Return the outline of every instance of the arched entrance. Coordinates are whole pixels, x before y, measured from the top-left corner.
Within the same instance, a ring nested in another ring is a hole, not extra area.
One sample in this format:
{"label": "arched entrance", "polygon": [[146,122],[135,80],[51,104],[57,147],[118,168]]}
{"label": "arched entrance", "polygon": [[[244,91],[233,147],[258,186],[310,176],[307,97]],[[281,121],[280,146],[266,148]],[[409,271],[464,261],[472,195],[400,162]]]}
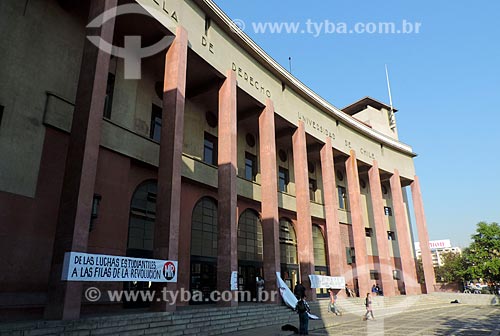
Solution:
{"label": "arched entrance", "polygon": [[[312,229],[313,243],[314,258],[315,270],[315,274],[320,275],[328,275],[328,267],[326,253],[326,249],[325,240],[322,232],[319,226],[313,225]],[[316,291],[318,297],[323,297],[328,295],[327,289],[321,289],[317,288]]]}
{"label": "arched entrance", "polygon": [[240,215],[238,223],[238,272],[239,278],[238,280],[239,290],[244,291],[250,291],[252,300],[257,297],[256,282],[256,276],[263,277],[263,240],[262,225],[258,213],[253,210],[247,209]]}
{"label": "arched entrance", "polygon": [[293,290],[299,281],[299,269],[297,249],[297,241],[295,231],[290,220],[286,219],[280,219],[280,236],[279,234],[280,245],[281,276],[290,289]]}
{"label": "arched entrance", "polygon": [[[157,180],[150,180],[144,182],[138,186],[133,194],[131,201],[129,220],[127,249],[125,254],[129,257],[142,258],[153,258],[154,225],[156,217]],[[124,282],[124,291],[142,291],[149,290],[151,286],[151,282]],[[141,296],[138,296],[138,300],[134,301],[124,301],[124,308],[133,308],[148,307],[150,303],[141,300]]]}
{"label": "arched entrance", "polygon": [[190,287],[191,291],[198,290],[203,293],[203,302],[196,303],[210,303],[210,292],[217,290],[217,245],[218,235],[217,212],[217,203],[213,198],[207,197],[203,197],[197,203],[194,208],[192,213],[191,232],[191,270]]}

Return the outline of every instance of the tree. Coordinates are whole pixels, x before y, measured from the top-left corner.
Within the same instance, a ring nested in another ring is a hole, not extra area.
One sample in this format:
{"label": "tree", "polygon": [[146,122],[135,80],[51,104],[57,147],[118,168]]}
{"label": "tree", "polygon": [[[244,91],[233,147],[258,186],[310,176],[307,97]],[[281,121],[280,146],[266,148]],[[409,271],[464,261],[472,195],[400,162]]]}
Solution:
{"label": "tree", "polygon": [[451,283],[454,282],[463,282],[464,278],[464,274],[466,266],[463,256],[459,253],[451,252],[441,254],[441,258],[443,265],[435,268],[436,281],[439,281]]}
{"label": "tree", "polygon": [[417,278],[419,284],[424,284],[425,282],[425,278],[423,266],[423,262],[421,257],[420,256],[417,260],[416,268]]}
{"label": "tree", "polygon": [[471,236],[473,241],[469,247],[464,250],[463,257],[466,267],[462,275],[468,280],[480,279],[497,282],[500,281],[500,225],[495,222],[491,223],[483,222],[477,223],[477,229],[475,234]]}

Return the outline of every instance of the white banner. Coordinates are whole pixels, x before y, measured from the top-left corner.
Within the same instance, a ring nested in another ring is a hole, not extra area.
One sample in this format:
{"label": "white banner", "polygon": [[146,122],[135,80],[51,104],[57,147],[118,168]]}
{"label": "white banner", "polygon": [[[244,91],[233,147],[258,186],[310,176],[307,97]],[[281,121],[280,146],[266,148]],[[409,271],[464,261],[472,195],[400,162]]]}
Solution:
{"label": "white banner", "polygon": [[296,306],[298,301],[294,294],[292,292],[288,287],[281,277],[280,273],[276,272],[278,288],[283,299],[283,300],[287,306],[293,309],[295,309]]}
{"label": "white banner", "polygon": [[309,275],[310,280],[311,284],[311,288],[324,288],[341,289],[345,289],[345,278],[343,277],[321,276],[322,275]]}
{"label": "white banner", "polygon": [[233,271],[231,275],[230,284],[231,291],[237,291],[238,289],[238,273],[237,271]]}
{"label": "white banner", "polygon": [[134,258],[127,257],[106,255],[71,252],[67,252],[65,256],[62,275],[62,280],[69,281],[133,281],[156,282],[177,282],[177,261]]}

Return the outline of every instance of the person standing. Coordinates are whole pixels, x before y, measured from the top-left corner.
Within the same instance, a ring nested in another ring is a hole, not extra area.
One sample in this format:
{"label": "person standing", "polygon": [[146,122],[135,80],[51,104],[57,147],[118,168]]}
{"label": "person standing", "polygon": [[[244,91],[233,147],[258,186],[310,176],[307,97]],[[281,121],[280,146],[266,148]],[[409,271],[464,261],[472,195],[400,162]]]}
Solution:
{"label": "person standing", "polygon": [[306,290],[304,286],[300,283],[299,283],[295,286],[294,290],[294,294],[299,301],[302,297],[305,297],[305,290]]}
{"label": "person standing", "polygon": [[377,291],[376,284],[373,284],[371,291],[373,295],[377,296]]}
{"label": "person standing", "polygon": [[295,308],[299,316],[299,335],[308,335],[308,327],[309,317],[308,313],[310,312],[310,308],[306,300],[306,296],[304,293],[298,301]]}
{"label": "person standing", "polygon": [[368,320],[369,315],[371,315],[371,319],[375,319],[373,313],[372,306],[372,302],[371,298],[370,293],[367,293],[365,300],[365,302],[366,312],[364,317],[363,320]]}
{"label": "person standing", "polygon": [[257,279],[256,283],[257,291],[257,299],[260,303],[263,299],[263,294],[265,281],[264,280],[262,277],[258,276]]}

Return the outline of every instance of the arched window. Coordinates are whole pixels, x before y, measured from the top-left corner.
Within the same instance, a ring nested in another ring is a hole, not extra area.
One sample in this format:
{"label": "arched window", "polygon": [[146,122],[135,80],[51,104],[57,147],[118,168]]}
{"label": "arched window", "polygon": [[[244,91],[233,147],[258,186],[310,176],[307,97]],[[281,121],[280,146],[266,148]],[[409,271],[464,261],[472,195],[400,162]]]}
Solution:
{"label": "arched window", "polygon": [[204,197],[199,200],[193,210],[192,219],[191,246],[191,255],[195,256],[210,257],[217,258],[217,239],[218,235],[217,216],[217,206],[216,201],[209,197]]}
{"label": "arched window", "polygon": [[295,231],[291,222],[285,219],[281,219],[280,222],[280,258],[282,264],[298,264],[297,249],[297,241]]}
{"label": "arched window", "polygon": [[153,250],[154,226],[156,214],[157,181],[153,180],[145,182],[138,186],[133,195],[131,203],[129,221],[128,242],[127,246],[129,251],[126,253],[130,255]]}
{"label": "arched window", "polygon": [[313,242],[314,258],[314,262],[315,266],[322,266],[326,267],[327,265],[325,242],[321,229],[317,225],[313,225],[312,229]]}
{"label": "arched window", "polygon": [[240,216],[238,224],[238,259],[241,260],[263,262],[263,242],[262,225],[258,215],[254,210],[245,210]]}

